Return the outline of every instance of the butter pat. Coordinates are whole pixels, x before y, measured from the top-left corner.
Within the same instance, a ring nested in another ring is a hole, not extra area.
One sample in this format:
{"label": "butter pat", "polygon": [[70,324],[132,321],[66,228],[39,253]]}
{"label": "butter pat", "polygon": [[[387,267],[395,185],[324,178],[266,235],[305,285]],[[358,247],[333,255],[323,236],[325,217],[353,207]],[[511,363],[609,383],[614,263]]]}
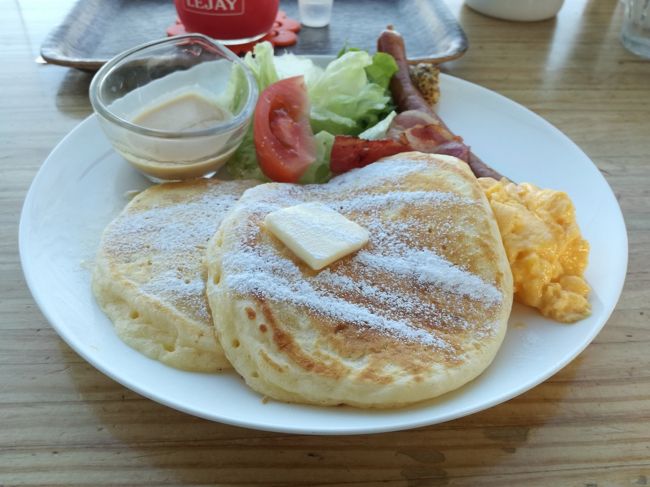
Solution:
{"label": "butter pat", "polygon": [[291,251],[314,270],[319,270],[339,259],[358,250],[368,242],[369,232],[364,228],[323,204],[314,202],[297,205],[281,209],[268,214],[264,221],[266,228],[288,247]]}

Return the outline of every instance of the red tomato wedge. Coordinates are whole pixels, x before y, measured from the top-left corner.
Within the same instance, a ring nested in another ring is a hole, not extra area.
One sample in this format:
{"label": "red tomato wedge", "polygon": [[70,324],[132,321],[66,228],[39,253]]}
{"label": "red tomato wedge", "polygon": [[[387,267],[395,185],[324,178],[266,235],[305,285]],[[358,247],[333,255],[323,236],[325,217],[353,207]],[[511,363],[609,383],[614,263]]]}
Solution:
{"label": "red tomato wedge", "polygon": [[316,145],[309,121],[309,102],[303,76],[298,76],[279,81],[269,86],[261,93],[255,109],[253,131],[257,157],[262,172],[273,181],[284,182],[297,182],[310,164],[316,160]]}

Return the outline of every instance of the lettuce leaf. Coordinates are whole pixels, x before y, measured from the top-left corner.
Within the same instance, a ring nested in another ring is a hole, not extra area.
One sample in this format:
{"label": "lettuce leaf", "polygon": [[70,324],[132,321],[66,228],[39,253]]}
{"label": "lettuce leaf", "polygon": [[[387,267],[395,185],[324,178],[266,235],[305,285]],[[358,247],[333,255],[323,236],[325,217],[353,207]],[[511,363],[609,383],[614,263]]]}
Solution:
{"label": "lettuce leaf", "polygon": [[386,138],[386,134],[389,128],[391,123],[397,114],[395,111],[392,111],[382,120],[375,125],[367,129],[359,135],[359,138],[367,140],[374,140]]}
{"label": "lettuce leaf", "polygon": [[322,75],[323,69],[315,64],[311,59],[300,57],[290,53],[287,53],[280,56],[276,56],[274,59],[275,66],[279,79],[283,79],[303,75],[306,86],[310,86],[316,82]]}
{"label": "lettuce leaf", "polygon": [[340,57],[331,62],[315,82],[307,86],[311,105],[311,118],[312,128],[316,131],[325,130],[334,134],[356,135],[377,122],[381,115],[389,106],[391,99],[385,89],[377,84],[370,82],[365,68],[373,63],[371,56],[366,51],[348,51]]}
{"label": "lettuce leaf", "polygon": [[299,182],[303,184],[318,184],[327,182],[332,176],[329,166],[331,150],[335,140],[335,136],[325,131],[321,131],[315,135],[317,152],[316,153],[316,161],[310,165],[302,176]]}
{"label": "lettuce leaf", "polygon": [[390,54],[382,52],[378,52],[372,56],[372,64],[366,67],[366,72],[370,81],[380,86],[385,89],[388,89],[391,80],[394,74],[398,71],[398,67],[396,61]]}
{"label": "lettuce leaf", "polygon": [[[382,52],[377,52],[372,57],[372,63],[365,68],[369,81],[379,85],[385,89],[387,89],[393,75],[398,71],[398,67],[396,61],[390,54]],[[344,46],[337,54],[338,59],[348,52],[357,52],[362,50],[352,47]]]}
{"label": "lettuce leaf", "polygon": [[267,87],[280,79],[277,73],[274,62],[274,53],[273,46],[268,42],[263,42],[255,45],[253,51],[246,54],[244,58],[244,62],[251,70],[257,81],[258,87],[260,93]]}
{"label": "lettuce leaf", "polygon": [[243,68],[238,64],[234,64],[228,82],[226,89],[216,100],[217,104],[225,108],[232,113],[238,113],[242,110],[247,98],[248,92],[246,81],[246,76]]}
{"label": "lettuce leaf", "polygon": [[226,163],[226,169],[230,177],[237,179],[255,179],[263,181],[270,181],[262,172],[259,166],[254,143],[252,124],[251,124],[239,147]]}

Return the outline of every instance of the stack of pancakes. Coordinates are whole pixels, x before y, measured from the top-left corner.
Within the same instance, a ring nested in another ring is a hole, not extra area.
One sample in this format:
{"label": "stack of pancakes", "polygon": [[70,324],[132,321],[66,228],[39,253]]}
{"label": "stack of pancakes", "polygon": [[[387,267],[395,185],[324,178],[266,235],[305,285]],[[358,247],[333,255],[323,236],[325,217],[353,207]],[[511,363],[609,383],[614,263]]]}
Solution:
{"label": "stack of pancakes", "polygon": [[[325,185],[258,184],[248,181],[203,180],[155,186],[139,194],[105,230],[92,283],[99,303],[115,324],[118,335],[134,349],[172,366],[193,371],[215,371],[232,365],[250,387],[264,395],[283,401],[325,405],[346,404],[362,407],[395,407],[438,396],[471,381],[489,365],[503,340],[512,301],[512,277],[492,211],[467,164],[452,157],[406,152],[335,178]],[[315,201],[325,204],[370,231],[369,245],[319,271],[313,271],[263,227],[266,214],[284,207]]]}

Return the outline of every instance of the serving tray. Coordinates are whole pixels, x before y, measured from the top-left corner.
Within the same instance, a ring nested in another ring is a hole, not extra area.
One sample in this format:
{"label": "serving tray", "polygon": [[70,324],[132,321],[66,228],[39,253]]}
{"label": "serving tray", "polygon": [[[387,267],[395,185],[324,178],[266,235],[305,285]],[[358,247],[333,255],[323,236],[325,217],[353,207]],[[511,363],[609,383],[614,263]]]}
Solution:
{"label": "serving tray", "polygon": [[[335,0],[330,25],[324,28],[302,28],[296,45],[285,49],[296,54],[335,54],[345,45],[374,51],[378,34],[390,23],[405,37],[410,62],[442,62],[460,57],[468,48],[467,39],[462,29],[442,0]],[[41,48],[41,55],[47,62],[87,70],[95,70],[118,53],[143,43],[165,37],[167,28],[176,21],[176,13],[172,0],[79,0],[60,25],[49,34]],[[292,18],[299,19],[297,1],[281,1],[281,8]]]}

